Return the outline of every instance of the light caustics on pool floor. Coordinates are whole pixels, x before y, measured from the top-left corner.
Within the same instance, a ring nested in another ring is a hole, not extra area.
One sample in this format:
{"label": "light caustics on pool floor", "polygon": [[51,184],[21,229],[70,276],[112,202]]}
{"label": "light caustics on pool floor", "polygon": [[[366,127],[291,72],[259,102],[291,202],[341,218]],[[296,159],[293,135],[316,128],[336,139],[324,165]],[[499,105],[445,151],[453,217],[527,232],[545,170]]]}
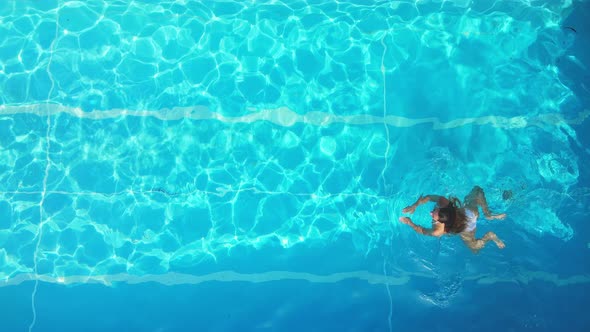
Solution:
{"label": "light caustics on pool floor", "polygon": [[[219,253],[229,253],[236,247],[280,246],[295,249],[301,246],[326,245],[346,233],[359,251],[366,252],[379,248],[391,232],[391,218],[386,209],[398,211],[406,205],[408,194],[375,187],[384,164],[386,141],[382,123],[344,123],[336,132],[318,136],[327,126],[279,121],[228,121],[174,116],[170,119],[144,114],[100,113],[108,116],[87,118],[68,108],[58,107],[56,112],[50,113],[52,128],[50,132],[51,148],[47,157],[42,144],[45,140],[44,117],[23,113],[4,114],[0,121],[11,135],[5,136],[4,160],[11,170],[1,175],[0,206],[15,223],[0,231],[0,237],[6,248],[0,250],[0,259],[5,263],[0,278],[17,279],[30,274],[33,262],[41,278],[79,276],[162,273],[216,259]],[[577,180],[577,165],[562,154],[521,154],[526,148],[502,161],[527,160],[518,172],[540,174],[532,182],[555,181],[566,187]],[[538,211],[546,222],[518,225],[529,232],[540,232],[568,240],[574,231],[551,211],[551,205],[562,199],[543,192],[543,204],[527,210]],[[430,159],[428,150],[415,149],[416,160],[424,159],[425,165],[415,164],[418,168],[440,164],[438,171],[450,177],[440,183],[456,186],[458,192],[470,189],[457,182],[466,169],[442,148],[432,151],[437,159]],[[415,171],[397,188],[413,188],[435,180]],[[585,119],[582,115],[579,120],[544,121],[544,125],[567,128]],[[40,180],[31,175],[49,165],[45,191],[39,186]],[[18,121],[42,120],[23,131]],[[497,193],[488,192],[491,204],[502,202]],[[504,139],[506,126],[495,132],[497,142]],[[462,126],[447,131],[469,129],[476,121],[468,121]],[[502,186],[513,190],[516,198],[519,184],[508,183]],[[498,163],[481,170],[493,176]],[[567,146],[568,137],[555,141],[555,146]],[[518,204],[536,200],[526,195]],[[37,212],[43,195],[42,217]],[[522,220],[539,220],[535,214]],[[377,125],[378,130],[365,130],[370,125]],[[527,127],[517,126],[512,130],[521,130]],[[193,137],[206,138],[202,143]],[[501,148],[511,151],[512,145]]]}
{"label": "light caustics on pool floor", "polygon": [[[521,110],[529,114],[555,113],[572,99],[572,92],[559,78],[558,57],[579,66],[575,56],[564,54],[574,38],[572,31],[560,27],[560,21],[572,4],[568,1],[553,1],[549,4],[493,1],[488,3],[417,1],[385,1],[368,5],[352,3],[310,3],[290,0],[253,3],[234,1],[187,1],[180,5],[173,1],[162,1],[156,6],[139,2],[127,3],[67,1],[43,5],[26,3],[0,9],[3,19],[0,26],[11,38],[5,39],[1,58],[0,84],[4,89],[2,104],[51,103],[79,107],[83,110],[136,109],[161,109],[201,105],[224,116],[246,116],[251,108],[268,109],[284,107],[302,114],[313,111],[338,121],[338,116],[361,115],[381,116],[384,112],[398,115],[405,126],[404,113],[419,110],[427,119],[442,111],[463,114],[497,114],[496,119],[512,118],[513,110]],[[415,101],[426,97],[429,101],[416,108]],[[457,110],[449,109],[449,97],[453,98]]]}
{"label": "light caustics on pool floor", "polygon": [[[412,195],[385,187],[385,174],[400,166],[392,162],[399,148],[391,137],[404,129],[430,128],[451,133],[476,126],[499,129],[486,143],[503,157],[481,161],[479,178],[493,178],[495,168],[513,167],[513,173],[525,177],[532,186],[553,183],[563,191],[577,180],[579,172],[568,141],[577,141],[572,126],[585,122],[589,112],[561,115],[562,107],[573,105],[576,96],[560,80],[556,61],[573,41],[573,35],[559,26],[567,2],[545,5],[494,2],[488,6],[469,8],[456,1],[442,13],[440,2],[384,2],[371,6],[344,3],[311,5],[304,1],[274,1],[257,5],[238,2],[186,2],[185,8],[163,0],[156,10],[142,3],[57,2],[55,8],[24,7],[26,14],[11,12],[19,6],[4,7],[2,28],[12,33],[3,46],[0,86],[4,87],[0,112],[3,133],[1,150],[0,205],[13,222],[0,230],[0,238],[7,246],[0,253],[4,266],[0,279],[30,273],[33,265],[39,275],[75,276],[167,272],[176,264],[184,266],[216,258],[217,253],[242,245],[258,248],[269,243],[289,248],[311,242],[325,243],[343,233],[352,234],[354,245],[364,252],[378,247],[384,230],[391,231],[384,206],[398,210],[408,202],[390,198]],[[449,157],[448,149],[436,147],[414,150],[426,166],[435,156],[448,191],[467,191],[467,184],[451,181],[470,168]],[[522,224],[523,229],[569,239],[574,232],[555,215],[549,201],[534,208],[552,219],[545,225]],[[536,152],[539,148],[526,137],[510,138],[499,130],[519,132],[530,128],[535,138],[552,131],[551,151]],[[435,182],[431,175],[411,173],[397,188],[423,188]],[[450,120],[435,116],[444,109]],[[563,58],[576,64],[575,56]],[[448,107],[450,95],[456,108]],[[417,107],[415,100],[428,100]],[[409,115],[419,110],[423,117]]]}

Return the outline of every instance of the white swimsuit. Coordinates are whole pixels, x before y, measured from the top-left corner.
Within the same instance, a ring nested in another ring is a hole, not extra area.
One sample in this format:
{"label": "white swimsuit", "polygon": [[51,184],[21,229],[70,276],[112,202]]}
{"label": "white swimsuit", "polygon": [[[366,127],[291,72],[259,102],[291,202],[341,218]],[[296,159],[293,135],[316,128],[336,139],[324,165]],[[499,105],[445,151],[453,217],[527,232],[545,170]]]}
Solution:
{"label": "white swimsuit", "polygon": [[464,232],[469,232],[473,231],[476,227],[476,224],[478,216],[471,210],[469,209],[465,209],[466,221],[466,227],[464,230]]}

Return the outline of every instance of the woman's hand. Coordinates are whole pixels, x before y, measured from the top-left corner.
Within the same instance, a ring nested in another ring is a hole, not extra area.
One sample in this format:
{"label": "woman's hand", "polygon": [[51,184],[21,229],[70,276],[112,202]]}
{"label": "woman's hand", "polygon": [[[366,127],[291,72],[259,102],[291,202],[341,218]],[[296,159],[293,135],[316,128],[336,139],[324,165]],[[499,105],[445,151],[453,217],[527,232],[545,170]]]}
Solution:
{"label": "woman's hand", "polygon": [[408,213],[413,214],[417,206],[415,205],[411,205],[407,207],[402,210],[403,213]]}
{"label": "woman's hand", "polygon": [[413,204],[409,206],[408,206],[401,211],[404,213],[408,213],[413,214],[416,208],[420,205],[428,202],[429,201],[428,197],[426,197],[422,195],[420,195],[419,199]]}
{"label": "woman's hand", "polygon": [[408,217],[400,217],[399,220],[402,223],[408,225],[412,224],[412,222],[410,218]]}

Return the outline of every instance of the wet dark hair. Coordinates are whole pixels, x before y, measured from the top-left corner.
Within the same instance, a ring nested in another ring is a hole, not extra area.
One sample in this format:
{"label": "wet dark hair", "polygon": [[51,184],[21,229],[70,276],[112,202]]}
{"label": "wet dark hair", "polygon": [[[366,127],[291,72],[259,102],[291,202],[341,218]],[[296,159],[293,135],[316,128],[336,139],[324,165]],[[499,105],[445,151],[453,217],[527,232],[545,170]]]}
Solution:
{"label": "wet dark hair", "polygon": [[466,216],[463,208],[461,202],[457,198],[453,197],[448,197],[449,203],[446,207],[440,208],[438,214],[439,218],[439,222],[444,223],[445,233],[451,233],[455,234],[460,233],[466,228]]}

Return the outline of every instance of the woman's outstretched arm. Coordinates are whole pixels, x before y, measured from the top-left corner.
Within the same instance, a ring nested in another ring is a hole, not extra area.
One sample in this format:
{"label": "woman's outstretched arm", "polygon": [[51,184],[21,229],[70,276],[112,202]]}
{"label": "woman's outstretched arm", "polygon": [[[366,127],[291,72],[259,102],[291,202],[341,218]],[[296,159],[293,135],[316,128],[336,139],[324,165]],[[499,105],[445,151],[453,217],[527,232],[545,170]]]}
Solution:
{"label": "woman's outstretched arm", "polygon": [[444,226],[443,224],[439,224],[435,225],[432,229],[426,228],[423,227],[415,224],[410,218],[406,217],[401,217],[400,216],[399,221],[405,224],[410,226],[416,232],[423,235],[432,236],[438,237],[443,235],[444,233]]}
{"label": "woman's outstretched arm", "polygon": [[425,196],[421,195],[416,202],[402,210],[403,213],[408,213],[412,214],[418,206],[430,202],[437,202],[437,204],[441,206],[445,206],[448,204],[448,200],[443,196],[437,195],[427,195]]}

